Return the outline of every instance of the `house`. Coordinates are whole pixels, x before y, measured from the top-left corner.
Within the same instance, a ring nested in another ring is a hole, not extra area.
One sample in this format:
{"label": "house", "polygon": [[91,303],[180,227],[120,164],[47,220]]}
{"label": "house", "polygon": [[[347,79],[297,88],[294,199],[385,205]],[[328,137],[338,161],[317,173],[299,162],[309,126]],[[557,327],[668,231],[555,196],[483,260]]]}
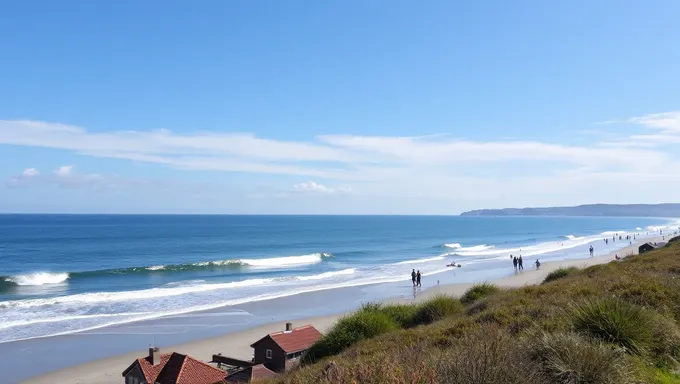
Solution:
{"label": "house", "polygon": [[125,384],[212,384],[224,381],[226,376],[226,372],[189,356],[174,352],[161,355],[159,348],[149,348],[149,352],[148,356],[136,360],[121,374],[125,379]]}
{"label": "house", "polygon": [[262,364],[257,364],[259,365],[250,366],[229,374],[226,379],[226,384],[241,384],[250,383],[250,382],[274,377],[278,375],[277,373],[267,368]]}
{"label": "house", "polygon": [[263,364],[269,369],[278,373],[283,372],[297,365],[299,358],[318,340],[322,337],[321,333],[311,325],[307,325],[293,329],[291,323],[286,323],[286,330],[269,334],[251,345],[254,350],[254,356],[253,361],[254,365]]}
{"label": "house", "polygon": [[645,243],[639,246],[638,253],[641,254],[648,252],[657,248],[657,247],[655,244],[648,242],[649,243]]}

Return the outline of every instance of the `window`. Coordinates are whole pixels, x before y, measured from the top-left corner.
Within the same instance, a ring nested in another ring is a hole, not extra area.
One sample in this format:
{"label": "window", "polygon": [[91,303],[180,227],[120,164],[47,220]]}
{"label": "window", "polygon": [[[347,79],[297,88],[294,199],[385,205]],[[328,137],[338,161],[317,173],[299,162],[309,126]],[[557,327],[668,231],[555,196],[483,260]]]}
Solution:
{"label": "window", "polygon": [[272,359],[272,351],[271,349],[267,349],[266,352],[266,358],[268,359]]}

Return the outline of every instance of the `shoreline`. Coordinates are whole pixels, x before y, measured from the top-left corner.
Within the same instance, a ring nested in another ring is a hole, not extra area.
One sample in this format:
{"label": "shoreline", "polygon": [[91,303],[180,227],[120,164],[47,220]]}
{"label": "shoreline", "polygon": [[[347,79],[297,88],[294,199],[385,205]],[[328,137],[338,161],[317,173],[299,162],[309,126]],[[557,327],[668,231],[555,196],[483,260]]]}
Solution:
{"label": "shoreline", "polygon": [[[283,329],[283,322],[272,322],[245,330],[224,334],[214,337],[161,348],[162,353],[173,351],[189,355],[203,361],[210,361],[213,354],[221,353],[228,356],[249,360],[253,356],[250,344],[265,335]],[[101,384],[121,381],[123,370],[137,358],[145,356],[147,351],[142,350],[102,359],[57,370],[21,381],[21,383],[36,384],[45,384],[59,382]],[[634,242],[621,249],[599,256],[542,263],[539,271],[535,267],[533,258],[526,258],[526,269],[501,278],[493,279],[486,281],[503,288],[516,288],[528,285],[540,284],[549,273],[559,268],[568,267],[584,268],[613,261],[616,253],[622,257],[637,253],[637,248],[643,243],[661,241],[661,235]],[[419,291],[412,297],[393,297],[381,301],[385,303],[408,303],[419,302],[440,294],[459,296],[472,286],[484,281],[479,281],[472,283],[460,283],[436,285]],[[324,333],[334,325],[337,319],[357,309],[325,316],[311,317],[293,320],[294,326],[311,324]]]}

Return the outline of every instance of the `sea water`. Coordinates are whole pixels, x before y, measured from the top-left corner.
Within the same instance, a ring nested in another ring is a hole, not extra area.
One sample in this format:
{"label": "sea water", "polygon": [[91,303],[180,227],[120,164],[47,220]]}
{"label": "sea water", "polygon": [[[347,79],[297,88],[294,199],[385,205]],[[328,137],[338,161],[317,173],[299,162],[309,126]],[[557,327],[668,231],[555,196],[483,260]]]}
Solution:
{"label": "sea water", "polygon": [[[629,245],[627,241],[610,241],[614,234],[647,236],[665,229],[677,229],[677,222],[669,219],[635,218],[396,216],[319,216],[137,215],[0,215],[0,343],[79,332],[128,323],[317,291],[326,291],[342,287],[373,286],[373,292],[394,282],[409,281],[411,269],[419,270],[427,283],[484,280],[511,273],[509,255],[522,255],[527,266],[537,259],[544,261],[588,257],[588,246],[593,245],[598,255]],[[454,261],[462,266],[453,275],[447,265]],[[389,296],[394,293],[386,288],[382,296]],[[610,237],[609,245],[602,240]]]}

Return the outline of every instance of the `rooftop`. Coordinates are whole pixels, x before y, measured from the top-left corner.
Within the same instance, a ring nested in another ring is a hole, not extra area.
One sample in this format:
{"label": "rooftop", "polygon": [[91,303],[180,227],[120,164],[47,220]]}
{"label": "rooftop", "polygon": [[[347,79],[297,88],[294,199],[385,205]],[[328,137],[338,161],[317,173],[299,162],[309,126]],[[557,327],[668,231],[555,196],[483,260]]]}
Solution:
{"label": "rooftop", "polygon": [[173,352],[160,355],[160,363],[153,365],[151,363],[149,357],[139,358],[123,372],[123,377],[133,368],[138,365],[148,383],[173,384],[211,384],[225,380],[226,372],[186,355]]}
{"label": "rooftop", "polygon": [[282,331],[271,333],[263,338],[252,344],[253,349],[257,343],[268,337],[269,337],[287,353],[293,353],[309,349],[310,346],[323,336],[316,328],[311,325],[307,325],[296,328],[291,331]]}

